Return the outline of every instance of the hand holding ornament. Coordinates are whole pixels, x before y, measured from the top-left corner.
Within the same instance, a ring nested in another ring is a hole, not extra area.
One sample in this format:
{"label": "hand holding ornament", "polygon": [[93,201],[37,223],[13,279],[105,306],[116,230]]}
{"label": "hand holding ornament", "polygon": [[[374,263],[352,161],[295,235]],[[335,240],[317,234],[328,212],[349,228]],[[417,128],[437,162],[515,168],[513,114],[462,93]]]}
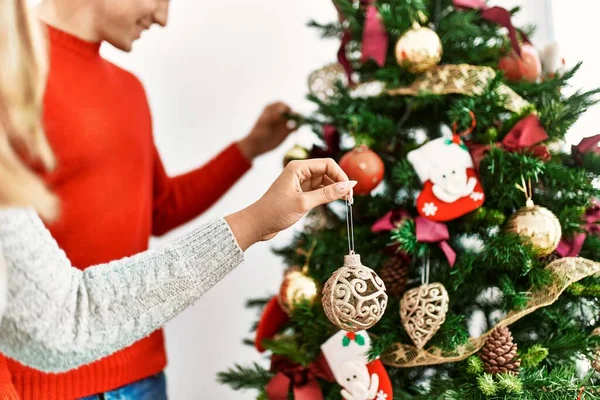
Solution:
{"label": "hand holding ornament", "polygon": [[302,161],[291,161],[264,195],[257,201],[245,209],[230,215],[225,218],[243,251],[256,242],[271,239],[279,232],[292,226],[314,207],[340,199],[348,195],[357,182],[349,180],[345,172],[332,159],[313,159]]}

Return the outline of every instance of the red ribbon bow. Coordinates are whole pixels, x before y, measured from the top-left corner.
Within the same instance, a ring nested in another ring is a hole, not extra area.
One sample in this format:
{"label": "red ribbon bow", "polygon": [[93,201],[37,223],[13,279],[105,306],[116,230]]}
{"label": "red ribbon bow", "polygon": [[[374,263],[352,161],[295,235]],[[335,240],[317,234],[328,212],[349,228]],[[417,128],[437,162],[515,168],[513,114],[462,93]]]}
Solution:
{"label": "red ribbon bow", "polygon": [[562,239],[557,248],[556,251],[561,257],[575,257],[579,255],[587,236],[587,234],[600,235],[600,201],[595,200],[591,208],[587,210],[583,217],[583,232],[578,233],[569,239]]}
{"label": "red ribbon bow", "polygon": [[[366,6],[366,14],[362,38],[362,49],[361,62],[365,62],[372,58],[379,66],[385,65],[389,41],[388,35],[377,9],[374,4],[375,0],[361,0],[361,5]],[[338,61],[345,71],[348,79],[349,85],[353,85],[352,73],[354,72],[351,64],[346,55],[346,48],[352,38],[349,31],[345,29],[337,55]],[[338,14],[340,22],[344,23],[344,18],[337,5],[334,1]]]}
{"label": "red ribbon bow", "polygon": [[326,147],[313,146],[311,153],[311,158],[336,158],[340,151],[340,134],[336,127],[332,125],[323,125],[323,137]]}
{"label": "red ribbon bow", "polygon": [[363,32],[362,41],[362,49],[361,62],[365,63],[370,59],[374,60],[380,67],[385,65],[388,47],[389,44],[388,35],[377,9],[374,4],[376,0],[364,0],[360,2],[366,5],[366,15]]}
{"label": "red ribbon bow", "polygon": [[373,224],[371,229],[372,233],[387,232],[391,231],[396,228],[401,224],[404,219],[410,218],[409,213],[405,211],[400,209],[396,209],[388,212],[384,216],[379,219]]}
{"label": "red ribbon bow", "polygon": [[479,10],[482,18],[490,22],[495,23],[508,29],[509,36],[513,50],[521,57],[521,51],[517,36],[517,32],[519,32],[525,42],[529,43],[529,39],[523,32],[516,29],[512,23],[510,12],[504,8],[498,6],[492,7],[488,7],[485,0],[453,0],[454,7],[458,9],[470,9]]}
{"label": "red ribbon bow", "polygon": [[572,145],[572,154],[574,159],[580,164],[583,162],[583,156],[587,153],[593,152],[600,155],[600,148],[598,145],[600,142],[600,134],[593,136],[584,138],[578,145]]}
{"label": "red ribbon bow", "polygon": [[323,394],[317,378],[323,379],[330,382],[334,381],[333,375],[324,357],[321,355],[312,363],[307,368],[301,365],[293,362],[285,357],[277,355],[272,355],[271,360],[271,370],[278,373],[271,379],[266,388],[267,395],[269,400],[287,400],[289,395],[290,387],[293,390],[294,400],[323,400]]}
{"label": "red ribbon bow", "polygon": [[493,146],[502,148],[507,151],[512,152],[526,151],[543,160],[549,160],[551,156],[546,146],[536,145],[548,139],[548,136],[543,126],[536,115],[531,114],[518,122],[503,139],[501,143],[495,143],[491,145],[484,145],[472,143],[467,143],[475,166],[478,170],[482,160]]}
{"label": "red ribbon bow", "polygon": [[430,220],[423,217],[419,216],[415,218],[416,233],[417,241],[425,243],[437,243],[440,248],[446,257],[451,267],[454,266],[456,259],[456,254],[447,241],[449,238],[449,232],[446,224]]}

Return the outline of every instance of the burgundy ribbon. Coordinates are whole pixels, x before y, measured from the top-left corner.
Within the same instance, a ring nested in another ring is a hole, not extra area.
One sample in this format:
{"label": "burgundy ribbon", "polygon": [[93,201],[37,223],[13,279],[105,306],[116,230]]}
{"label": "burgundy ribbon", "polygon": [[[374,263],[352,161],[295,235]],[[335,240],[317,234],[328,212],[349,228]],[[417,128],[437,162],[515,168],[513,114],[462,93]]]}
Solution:
{"label": "burgundy ribbon", "polygon": [[312,363],[307,368],[301,365],[293,362],[285,357],[277,355],[272,355],[271,360],[271,371],[278,372],[268,383],[266,389],[267,395],[269,400],[287,400],[291,388],[295,400],[322,400],[324,399],[320,385],[317,379],[318,378],[331,382],[335,381],[333,375],[324,357],[321,355]]}
{"label": "burgundy ribbon", "polygon": [[546,146],[536,145],[548,139],[548,136],[543,126],[536,115],[531,114],[518,122],[504,138],[501,143],[497,143],[490,145],[486,145],[471,143],[467,144],[477,170],[483,158],[485,157],[492,147],[500,147],[507,151],[512,152],[526,151],[543,160],[549,160],[551,156]]}
{"label": "burgundy ribbon", "polygon": [[574,159],[580,164],[583,162],[583,156],[587,153],[592,152],[600,155],[600,148],[598,145],[600,142],[600,134],[593,136],[584,138],[578,145],[572,145],[572,154]]}
{"label": "burgundy ribbon", "polygon": [[504,8],[498,6],[492,7],[488,7],[485,0],[452,0],[456,9],[470,9],[479,10],[482,18],[490,22],[495,23],[508,29],[510,39],[513,50],[521,57],[521,51],[517,36],[517,32],[519,32],[526,43],[530,41],[522,31],[518,31],[514,26],[512,22],[510,12]]}
{"label": "burgundy ribbon", "polygon": [[[365,62],[372,58],[380,67],[385,64],[389,42],[389,38],[377,9],[374,4],[375,0],[361,0],[361,5],[366,7],[366,15],[363,29],[361,62]],[[350,87],[354,84],[352,77],[354,71],[350,62],[347,57],[346,49],[352,37],[349,31],[345,30],[341,40],[340,47],[337,54],[338,61],[346,73]],[[335,1],[334,1],[338,14],[340,22],[344,24],[344,18]]]}
{"label": "burgundy ribbon", "polygon": [[311,153],[311,158],[335,158],[339,155],[340,149],[340,134],[338,130],[335,126],[331,125],[323,125],[323,137],[326,147],[313,146]]}
{"label": "burgundy ribbon", "polygon": [[575,257],[579,255],[588,234],[596,235],[600,235],[600,201],[594,201],[592,207],[587,210],[583,217],[583,232],[578,233],[568,239],[563,238],[555,251],[562,257]]}
{"label": "burgundy ribbon", "polygon": [[384,216],[380,218],[372,225],[371,229],[372,233],[387,232],[391,231],[396,228],[405,219],[410,218],[409,213],[405,211],[400,209],[396,209],[388,212]]}
{"label": "burgundy ribbon", "polygon": [[376,0],[364,0],[360,2],[366,5],[366,15],[363,32],[362,41],[362,49],[361,62],[364,63],[371,59],[373,60],[381,67],[385,65],[388,47],[389,43],[388,34],[384,26],[378,11],[374,4]]}
{"label": "burgundy ribbon", "polygon": [[456,254],[447,241],[449,238],[449,234],[447,226],[443,223],[433,221],[423,217],[419,216],[415,218],[416,232],[417,241],[425,243],[437,243],[442,251],[445,255],[451,267],[454,266],[456,259]]}

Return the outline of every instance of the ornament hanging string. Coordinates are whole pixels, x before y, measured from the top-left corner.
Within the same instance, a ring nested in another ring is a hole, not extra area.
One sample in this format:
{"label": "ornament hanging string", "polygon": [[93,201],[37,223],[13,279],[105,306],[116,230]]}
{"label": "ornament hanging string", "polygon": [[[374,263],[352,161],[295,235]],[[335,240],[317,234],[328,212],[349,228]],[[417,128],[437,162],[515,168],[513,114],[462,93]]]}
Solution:
{"label": "ornament hanging string", "polygon": [[527,184],[526,185],[525,179],[523,175],[521,175],[522,183],[522,185],[516,184],[515,183],[516,188],[525,194],[526,200],[526,206],[529,208],[533,207],[534,205],[532,198],[533,194],[531,181],[530,177]]}
{"label": "ornament hanging string", "polygon": [[349,255],[354,255],[355,253],[354,231],[353,220],[352,206],[354,202],[353,195],[353,190],[351,189],[348,199],[346,201],[346,212],[347,230],[349,250]]}
{"label": "ornament hanging string", "polygon": [[430,259],[429,254],[426,259],[426,261],[424,265],[421,269],[421,285],[427,285],[429,284],[430,272]]}
{"label": "ornament hanging string", "polygon": [[458,123],[456,120],[453,124],[453,134],[458,136],[464,139],[467,139],[467,136],[471,134],[473,132],[477,125],[477,123],[475,115],[473,111],[469,110],[469,114],[471,117],[471,124],[469,128],[468,127],[465,131],[458,133],[457,131],[458,127]]}

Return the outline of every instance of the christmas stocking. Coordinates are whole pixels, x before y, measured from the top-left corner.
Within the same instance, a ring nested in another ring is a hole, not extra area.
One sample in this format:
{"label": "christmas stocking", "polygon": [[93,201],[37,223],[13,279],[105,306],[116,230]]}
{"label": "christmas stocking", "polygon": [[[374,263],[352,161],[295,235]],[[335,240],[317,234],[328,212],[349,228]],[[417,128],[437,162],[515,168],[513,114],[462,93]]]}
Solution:
{"label": "christmas stocking", "polygon": [[255,339],[255,347],[260,352],[266,351],[262,345],[262,341],[265,339],[272,339],[275,335],[278,332],[286,325],[289,320],[289,316],[281,307],[276,296],[274,296],[267,304],[264,309],[257,327]]}
{"label": "christmas stocking", "polygon": [[355,333],[339,331],[321,346],[322,352],[338,384],[343,387],[341,394],[345,400],[393,400],[393,393],[390,379],[380,359],[369,362],[367,355],[371,342],[367,332],[361,331]]}
{"label": "christmas stocking", "polygon": [[477,209],[484,203],[485,197],[471,157],[466,147],[458,135],[454,134],[452,138],[440,138],[432,140],[421,147],[408,153],[407,158],[414,168],[424,185],[423,189],[417,200],[417,209],[420,215],[434,221],[447,221],[455,219]]}

